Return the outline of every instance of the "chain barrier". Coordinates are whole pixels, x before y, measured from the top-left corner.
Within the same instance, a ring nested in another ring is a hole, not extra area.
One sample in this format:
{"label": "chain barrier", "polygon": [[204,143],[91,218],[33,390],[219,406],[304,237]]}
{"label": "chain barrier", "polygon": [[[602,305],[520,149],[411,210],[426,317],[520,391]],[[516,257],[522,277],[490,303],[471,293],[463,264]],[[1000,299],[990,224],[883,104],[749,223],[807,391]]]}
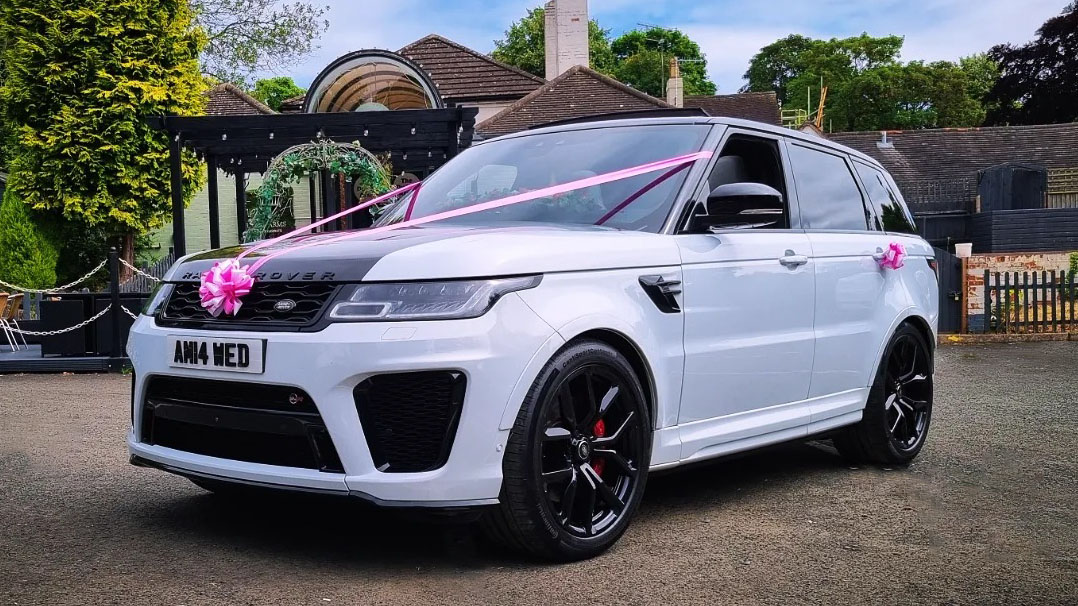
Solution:
{"label": "chain barrier", "polygon": [[155,283],[159,283],[160,279],[142,270],[128,262],[122,258],[118,258],[119,262],[131,270],[136,274],[140,275],[150,280]]}
{"label": "chain barrier", "polygon": [[[33,331],[18,329],[11,325],[8,329],[16,333],[29,336],[53,336],[77,330],[86,326],[99,319],[111,310],[112,305],[110,304],[90,318],[73,326],[62,329],[43,331]],[[124,308],[124,311],[130,312]]]}
{"label": "chain barrier", "polygon": [[133,320],[137,320],[139,315],[129,310],[125,305],[120,305],[121,310]]}
{"label": "chain barrier", "polygon": [[55,294],[69,289],[83,282],[100,270],[107,264],[107,258],[80,278],[68,284],[47,289],[35,289],[14,285],[0,280],[0,286],[19,291],[41,294]]}

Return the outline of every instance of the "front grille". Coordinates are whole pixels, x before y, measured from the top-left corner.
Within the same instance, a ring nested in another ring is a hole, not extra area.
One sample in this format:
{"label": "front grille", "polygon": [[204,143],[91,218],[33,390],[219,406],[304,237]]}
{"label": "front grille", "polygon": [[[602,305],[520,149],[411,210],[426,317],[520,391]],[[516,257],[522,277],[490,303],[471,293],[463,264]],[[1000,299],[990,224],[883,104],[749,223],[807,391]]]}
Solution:
{"label": "front grille", "polygon": [[150,378],[143,403],[139,438],[141,442],[214,457],[257,463],[314,469],[327,472],[343,473],[343,466],[316,406],[305,391],[292,387],[212,380],[156,376]]}
{"label": "front grille", "polygon": [[464,399],[466,381],[463,373],[451,371],[434,371],[377,375],[362,382],[354,389],[354,398],[370,452],[376,466],[381,471],[391,473],[423,472],[439,468],[445,464],[451,450]]}
{"label": "front grille", "polygon": [[[158,320],[159,324],[166,326],[189,326],[209,325],[215,328],[299,329],[312,325],[320,318],[322,311],[337,289],[337,285],[323,282],[256,282],[249,294],[243,297],[241,308],[235,316],[223,314],[215,318],[200,304],[199,283],[176,283]],[[283,311],[274,308],[282,300],[291,300],[295,305],[291,310]]]}

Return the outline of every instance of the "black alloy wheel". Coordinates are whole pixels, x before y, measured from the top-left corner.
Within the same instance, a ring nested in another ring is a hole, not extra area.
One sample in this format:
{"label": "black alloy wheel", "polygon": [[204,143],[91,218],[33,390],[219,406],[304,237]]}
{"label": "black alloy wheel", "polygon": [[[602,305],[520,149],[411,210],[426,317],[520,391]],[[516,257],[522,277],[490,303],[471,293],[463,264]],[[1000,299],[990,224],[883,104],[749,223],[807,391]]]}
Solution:
{"label": "black alloy wheel", "polygon": [[834,445],[844,457],[852,461],[863,461],[884,464],[907,464],[913,460],[924,446],[931,420],[933,396],[933,351],[920,331],[910,324],[906,323],[899,326],[886,348],[868,397],[862,420],[844,430],[834,438]]}
{"label": "black alloy wheel", "polygon": [[629,361],[609,345],[595,341],[578,341],[565,346],[543,369],[526,397],[507,444],[503,466],[504,478],[500,506],[488,515],[485,526],[492,537],[513,548],[548,559],[568,561],[592,557],[608,549],[626,529],[639,504],[646,482],[652,438],[649,412],[642,386]]}
{"label": "black alloy wheel", "polygon": [[893,342],[886,368],[885,398],[885,408],[888,431],[895,448],[902,451],[910,451],[917,448],[925,436],[929,418],[932,394],[931,385],[931,371],[927,354],[921,351],[921,346],[912,335],[906,333],[897,336]]}
{"label": "black alloy wheel", "polygon": [[544,487],[546,505],[557,521],[567,532],[580,537],[593,537],[611,528],[626,510],[626,506],[640,476],[639,464],[645,439],[640,430],[642,418],[628,400],[632,394],[624,381],[603,365],[580,366],[561,381],[554,397],[556,405],[549,407],[541,444],[536,459]]}

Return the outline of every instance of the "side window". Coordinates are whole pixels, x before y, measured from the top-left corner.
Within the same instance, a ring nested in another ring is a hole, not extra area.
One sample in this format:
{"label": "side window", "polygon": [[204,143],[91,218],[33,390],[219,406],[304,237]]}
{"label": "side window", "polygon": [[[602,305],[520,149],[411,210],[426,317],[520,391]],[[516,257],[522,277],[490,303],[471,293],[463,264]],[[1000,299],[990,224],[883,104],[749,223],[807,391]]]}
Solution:
{"label": "side window", "polygon": [[789,147],[791,165],[796,183],[802,226],[809,229],[862,230],[868,229],[868,212],[857,184],[844,158],[840,156],[797,145],[792,143]]}
{"label": "side window", "polygon": [[877,221],[883,223],[878,227],[883,231],[916,234],[917,230],[904,206],[889,186],[882,172],[877,169],[854,161],[855,167],[867,192],[877,217]]}
{"label": "side window", "polygon": [[790,224],[785,176],[777,141],[766,138],[735,134],[726,141],[711,173],[708,178],[709,191],[719,186],[735,183],[760,183],[777,190],[782,196],[782,200],[775,202],[773,207],[760,208],[754,203],[752,210],[747,210],[733,202],[726,203],[727,208],[711,209],[712,213],[728,215],[728,228],[751,228],[788,229]]}

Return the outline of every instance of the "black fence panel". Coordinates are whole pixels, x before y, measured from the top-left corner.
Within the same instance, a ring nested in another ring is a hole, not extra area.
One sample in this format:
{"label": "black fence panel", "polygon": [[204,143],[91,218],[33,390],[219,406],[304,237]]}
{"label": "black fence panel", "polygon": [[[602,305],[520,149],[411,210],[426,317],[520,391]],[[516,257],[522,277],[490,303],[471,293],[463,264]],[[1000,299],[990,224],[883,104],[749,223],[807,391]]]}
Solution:
{"label": "black fence panel", "polygon": [[939,285],[939,331],[943,333],[958,333],[961,328],[961,290],[962,286],[961,267],[961,259],[941,248],[934,249],[938,269]]}
{"label": "black fence panel", "polygon": [[1002,333],[1039,333],[1068,332],[1078,330],[1078,272],[1069,271],[1013,272],[994,272],[984,270],[984,308],[986,312],[986,331]]}
{"label": "black fence panel", "polygon": [[1054,208],[1050,209],[1026,209],[982,212],[972,216],[970,220],[969,237],[976,252],[1028,252],[1070,250],[1078,249],[1078,208]]}

